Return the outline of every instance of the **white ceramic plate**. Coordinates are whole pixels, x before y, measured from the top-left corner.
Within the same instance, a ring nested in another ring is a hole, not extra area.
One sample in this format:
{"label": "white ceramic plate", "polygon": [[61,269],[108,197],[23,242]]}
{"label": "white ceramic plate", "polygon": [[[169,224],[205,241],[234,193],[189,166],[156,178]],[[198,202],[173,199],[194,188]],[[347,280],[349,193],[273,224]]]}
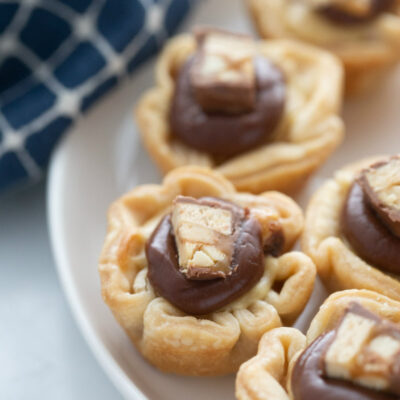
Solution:
{"label": "white ceramic plate", "polygon": [[[61,143],[52,160],[50,171],[48,191],[48,218],[53,248],[61,281],[74,314],[84,336],[99,362],[124,397],[131,399],[184,399],[190,396],[191,400],[210,399],[234,399],[234,377],[212,378],[189,378],[160,373],[140,357],[101,299],[97,262],[106,230],[106,213],[108,206],[114,199],[138,184],[160,181],[160,176],[141,145],[132,117],[132,107],[142,92],[152,84],[153,64],[148,64],[131,79],[110,95],[87,116],[78,123],[76,127]],[[367,155],[400,152],[400,69],[386,86],[364,98],[346,104],[344,113],[348,131],[346,141],[335,155],[313,179],[298,200],[304,205],[314,189],[337,168],[346,163]],[[198,23],[205,23],[251,33],[250,25],[240,0],[218,1],[203,1],[188,26]],[[297,326],[304,329],[326,293],[318,284],[310,304]]]}

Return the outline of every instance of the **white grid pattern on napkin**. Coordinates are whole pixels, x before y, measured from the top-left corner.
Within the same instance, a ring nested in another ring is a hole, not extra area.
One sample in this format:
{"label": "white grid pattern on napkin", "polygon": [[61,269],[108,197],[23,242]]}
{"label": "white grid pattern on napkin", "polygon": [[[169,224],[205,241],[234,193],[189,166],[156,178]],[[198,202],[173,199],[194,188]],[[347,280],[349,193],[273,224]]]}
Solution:
{"label": "white grid pattern on napkin", "polygon": [[[0,145],[0,157],[8,151],[12,151],[16,154],[32,180],[38,180],[42,173],[40,168],[24,146],[26,139],[32,134],[44,128],[52,121],[59,116],[65,116],[75,119],[80,116],[80,107],[82,99],[91,93],[94,89],[114,76],[120,79],[127,74],[126,68],[127,64],[151,35],[157,34],[156,38],[159,43],[166,37],[167,33],[162,25],[165,12],[171,4],[172,0],[154,3],[150,0],[140,0],[146,13],[146,21],[141,31],[127,47],[121,53],[117,53],[99,31],[96,26],[96,20],[106,0],[94,1],[85,13],[81,14],[60,2],[52,1],[44,2],[40,1],[40,7],[68,21],[72,21],[72,33],[60,46],[49,59],[43,61],[28,47],[17,39],[20,33],[39,1],[35,0],[14,1],[19,4],[19,8],[0,39],[0,65],[6,55],[12,54],[18,58],[33,72],[36,79],[50,89],[56,95],[57,100],[51,108],[33,120],[16,131],[8,122],[1,110],[1,106],[9,100],[26,91],[28,86],[33,84],[31,76],[23,80],[13,87],[5,91],[0,98],[0,130],[3,134],[3,139]],[[81,39],[89,40],[106,60],[106,67],[72,90],[65,87],[56,78],[49,67],[59,65],[73,50],[76,44]]]}

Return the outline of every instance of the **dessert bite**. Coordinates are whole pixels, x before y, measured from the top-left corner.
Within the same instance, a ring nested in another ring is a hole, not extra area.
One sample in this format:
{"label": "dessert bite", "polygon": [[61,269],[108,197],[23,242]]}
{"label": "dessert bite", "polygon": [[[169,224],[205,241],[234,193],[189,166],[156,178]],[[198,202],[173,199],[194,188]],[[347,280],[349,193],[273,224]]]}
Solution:
{"label": "dessert bite", "polygon": [[343,62],[346,77],[345,82],[347,96],[361,95],[378,86],[400,60],[400,0],[250,0],[246,0],[257,28],[262,38],[289,39],[298,39],[321,47],[333,53]]}
{"label": "dessert bite", "polygon": [[324,284],[331,290],[337,290],[354,288],[374,290],[400,301],[400,235],[400,216],[399,212],[400,198],[400,159],[398,155],[390,157],[378,157],[357,162],[336,172],[334,178],[327,181],[313,196],[308,206],[306,216],[306,226],[302,240],[302,249],[314,259]]}
{"label": "dessert bite", "polygon": [[344,128],[340,115],[343,73],[339,60],[325,52],[297,41],[259,41],[247,35],[209,28],[198,28],[191,33],[178,36],[170,40],[159,58],[156,68],[156,85],[146,92],[139,101],[135,114],[142,140],[150,155],[163,173],[185,165],[206,166],[215,169],[233,183],[238,190],[254,193],[260,193],[266,190],[276,190],[293,193],[301,187],[312,173],[324,162],[342,140]]}
{"label": "dessert bite", "polygon": [[290,328],[277,328],[266,333],[261,339],[257,355],[242,365],[239,370],[236,381],[236,397],[240,400],[282,399],[289,400],[315,400],[319,399],[338,400],[391,400],[398,399],[400,395],[400,303],[371,291],[361,290],[350,290],[334,293],[324,302],[319,311],[312,320],[306,336],[296,329]]}
{"label": "dessert bite", "polygon": [[168,174],[161,185],[142,185],[114,202],[109,210],[109,226],[99,265],[103,298],[142,355],[160,370],[186,375],[216,376],[235,372],[241,363],[255,354],[259,338],[267,331],[279,326],[292,324],[304,308],[312,291],[315,278],[315,267],[311,260],[302,253],[290,250],[301,232],[303,221],[301,209],[290,198],[277,192],[266,192],[258,196],[236,191],[231,183],[219,174],[209,169],[194,167],[183,167]]}

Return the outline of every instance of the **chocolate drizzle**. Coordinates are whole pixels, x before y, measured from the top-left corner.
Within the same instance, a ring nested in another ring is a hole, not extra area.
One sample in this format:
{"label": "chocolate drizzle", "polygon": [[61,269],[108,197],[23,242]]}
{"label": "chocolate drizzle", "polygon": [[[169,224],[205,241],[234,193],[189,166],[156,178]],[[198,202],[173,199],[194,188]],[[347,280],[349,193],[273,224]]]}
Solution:
{"label": "chocolate drizzle", "polygon": [[[264,272],[264,257],[260,224],[256,219],[245,213],[245,217],[240,224],[231,265],[232,273],[224,278],[200,281],[187,279],[179,270],[177,249],[173,232],[170,215],[165,216],[161,221],[146,244],[146,255],[148,263],[148,278],[156,293],[186,313],[193,315],[204,315],[215,311],[235,300],[252,288],[259,280]],[[217,199],[213,199],[222,203],[231,204]]]}
{"label": "chocolate drizzle", "polygon": [[265,58],[259,56],[254,59],[257,79],[257,99],[255,109],[249,112],[234,115],[227,113],[206,113],[197,102],[193,93],[190,82],[190,69],[194,61],[193,57],[186,62],[181,69],[177,78],[175,90],[170,111],[170,123],[172,134],[188,146],[217,157],[230,157],[247,151],[266,141],[278,124],[283,113],[286,92],[285,87],[285,80],[282,71]]}

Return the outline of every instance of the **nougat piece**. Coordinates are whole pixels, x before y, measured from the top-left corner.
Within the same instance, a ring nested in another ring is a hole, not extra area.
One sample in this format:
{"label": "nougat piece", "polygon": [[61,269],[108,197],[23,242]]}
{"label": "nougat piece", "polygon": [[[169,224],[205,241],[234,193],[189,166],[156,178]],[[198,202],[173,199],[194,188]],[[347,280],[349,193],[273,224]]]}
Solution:
{"label": "nougat piece", "polygon": [[386,161],[378,163],[363,171],[358,181],[362,188],[369,202],[381,219],[391,231],[395,235],[400,237],[400,157],[396,156]]}
{"label": "nougat piece", "polygon": [[175,200],[172,215],[172,222],[178,254],[180,270],[189,279],[207,279],[224,278],[232,272],[230,267],[235,248],[235,241],[241,217],[237,214],[239,207],[207,199],[198,200],[190,197],[178,196]]}
{"label": "nougat piece", "polygon": [[190,81],[196,100],[205,112],[218,112],[230,114],[238,114],[251,111],[255,108],[257,97],[257,86],[254,59],[256,52],[256,43],[251,37],[243,35],[229,33],[216,30],[197,31],[198,51],[194,58],[190,73]]}
{"label": "nougat piece", "polygon": [[326,377],[346,380],[365,387],[390,393],[400,396],[400,327],[374,314],[357,304],[353,304],[345,313],[336,330],[335,338],[326,351],[324,359]]}

